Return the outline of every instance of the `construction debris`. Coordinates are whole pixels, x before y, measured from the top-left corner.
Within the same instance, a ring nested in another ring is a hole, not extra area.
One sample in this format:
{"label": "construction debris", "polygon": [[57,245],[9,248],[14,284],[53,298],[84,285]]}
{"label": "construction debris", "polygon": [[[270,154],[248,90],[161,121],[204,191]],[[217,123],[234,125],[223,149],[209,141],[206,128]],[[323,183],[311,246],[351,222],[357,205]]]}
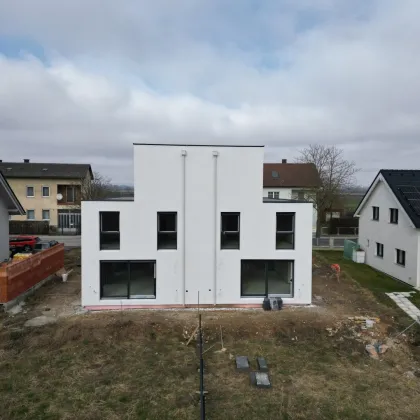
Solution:
{"label": "construction debris", "polygon": [[389,347],[387,345],[378,343],[373,343],[375,344],[369,344],[365,346],[366,350],[371,358],[378,359],[379,359],[379,356],[383,354],[387,351]]}

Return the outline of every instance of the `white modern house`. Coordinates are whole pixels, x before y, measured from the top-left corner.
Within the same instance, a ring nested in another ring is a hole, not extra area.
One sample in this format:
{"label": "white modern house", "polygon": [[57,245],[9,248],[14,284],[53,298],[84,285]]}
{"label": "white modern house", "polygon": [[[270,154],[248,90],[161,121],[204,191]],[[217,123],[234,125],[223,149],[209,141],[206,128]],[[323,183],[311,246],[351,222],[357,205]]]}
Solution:
{"label": "white modern house", "polygon": [[134,200],[87,201],[82,203],[82,305],[89,309],[186,307],[199,305],[214,306],[260,307],[265,296],[282,297],[285,304],[307,304],[311,303],[312,223],[312,204],[305,201],[262,199],[264,146],[177,145],[159,144],[134,144]]}
{"label": "white modern house", "polygon": [[380,170],[355,212],[355,217],[359,217],[359,244],[365,252],[366,263],[372,267],[415,287],[420,287],[420,170]]}
{"label": "white modern house", "polygon": [[[303,200],[314,201],[317,189],[321,186],[321,182],[320,177],[315,165],[310,163],[288,163],[286,159],[282,159],[282,163],[265,163],[263,171],[263,198]],[[313,208],[312,229],[314,233],[316,231],[317,217],[317,211],[315,207]]]}
{"label": "white modern house", "polygon": [[8,259],[10,254],[9,249],[9,218],[13,215],[24,215],[25,211],[2,173],[0,171],[0,263]]}

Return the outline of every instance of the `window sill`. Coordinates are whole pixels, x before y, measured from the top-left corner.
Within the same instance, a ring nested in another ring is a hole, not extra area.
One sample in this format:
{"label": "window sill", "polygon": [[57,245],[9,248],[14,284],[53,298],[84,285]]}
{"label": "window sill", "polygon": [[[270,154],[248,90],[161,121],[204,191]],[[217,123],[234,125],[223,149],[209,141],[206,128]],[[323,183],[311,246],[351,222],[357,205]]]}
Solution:
{"label": "window sill", "polygon": [[389,222],[389,224],[394,225],[398,225],[398,222]]}
{"label": "window sill", "polygon": [[405,268],[406,267],[405,263],[404,265],[399,263],[396,263],[394,264],[400,267]]}

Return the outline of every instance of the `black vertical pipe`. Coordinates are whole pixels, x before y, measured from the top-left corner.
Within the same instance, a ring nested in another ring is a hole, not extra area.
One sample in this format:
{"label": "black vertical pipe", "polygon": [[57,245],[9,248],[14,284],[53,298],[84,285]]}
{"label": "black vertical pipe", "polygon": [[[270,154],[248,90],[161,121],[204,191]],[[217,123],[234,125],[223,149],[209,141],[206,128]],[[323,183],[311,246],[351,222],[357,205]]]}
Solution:
{"label": "black vertical pipe", "polygon": [[202,335],[201,318],[201,314],[199,314],[199,343],[200,365],[200,416],[201,420],[205,420],[205,405],[204,384],[204,370],[203,349],[203,340]]}

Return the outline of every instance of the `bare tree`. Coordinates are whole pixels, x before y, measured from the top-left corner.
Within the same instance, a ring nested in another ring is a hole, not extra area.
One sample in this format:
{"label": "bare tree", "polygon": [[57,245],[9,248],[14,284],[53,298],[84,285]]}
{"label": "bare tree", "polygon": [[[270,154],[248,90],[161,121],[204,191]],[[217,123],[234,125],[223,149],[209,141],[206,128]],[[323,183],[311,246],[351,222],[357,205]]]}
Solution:
{"label": "bare tree", "polygon": [[93,178],[87,177],[83,178],[80,183],[80,195],[81,201],[85,201],[102,200],[109,197],[112,189],[112,187],[110,179],[95,171]]}
{"label": "bare tree", "polygon": [[301,156],[297,157],[297,161],[301,163],[313,163],[317,168],[321,181],[321,185],[318,189],[314,198],[314,204],[317,211],[317,217],[316,236],[319,237],[321,233],[322,217],[325,211],[332,208],[334,202],[339,198],[342,191],[355,186],[355,175],[358,171],[354,162],[343,158],[343,150],[339,149],[335,146],[317,145],[312,145],[300,151]]}

